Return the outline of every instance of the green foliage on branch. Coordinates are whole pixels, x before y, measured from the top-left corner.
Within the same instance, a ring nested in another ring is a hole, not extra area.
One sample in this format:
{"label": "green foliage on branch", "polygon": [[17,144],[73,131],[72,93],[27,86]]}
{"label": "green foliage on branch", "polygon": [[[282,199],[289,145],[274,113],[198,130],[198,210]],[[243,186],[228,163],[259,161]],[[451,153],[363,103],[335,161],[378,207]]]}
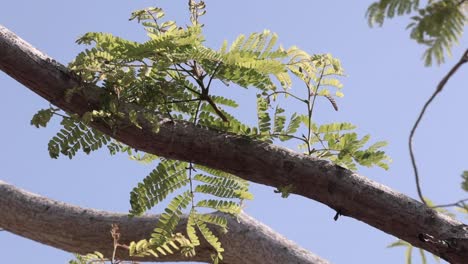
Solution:
{"label": "green foliage on branch", "polygon": [[[248,182],[228,173],[187,162],[163,159],[151,154],[136,151],[87,126],[95,121],[103,122],[115,132],[121,128],[121,120],[126,120],[140,130],[144,124],[151,124],[154,132],[158,132],[160,120],[177,120],[245,137],[249,140],[255,140],[272,143],[291,141],[299,141],[299,148],[307,155],[328,160],[350,169],[357,169],[358,165],[367,167],[376,166],[387,169],[390,160],[381,149],[386,143],[378,142],[368,146],[369,135],[361,137],[353,131],[356,127],[349,123],[318,124],[314,118],[317,100],[326,99],[334,110],[338,110],[337,99],[343,97],[341,78],[345,75],[340,61],[329,54],[310,54],[294,46],[286,49],[277,44],[278,36],[268,30],[238,37],[230,44],[225,41],[219,49],[213,49],[204,45],[202,26],[197,19],[205,13],[203,2],[190,1],[191,25],[182,28],[173,21],[165,21],[162,8],[149,8],[133,12],[130,19],[140,22],[147,32],[149,40],[142,43],[136,42],[105,33],[86,33],[76,42],[92,46],[80,53],[68,67],[83,80],[83,90],[88,85],[101,87],[104,95],[102,108],[78,116],[59,113],[54,109],[42,110],[33,117],[32,125],[44,127],[54,114],[62,117],[62,128],[49,144],[49,152],[54,159],[62,154],[72,158],[80,149],[87,154],[106,145],[111,153],[126,152],[132,159],[148,163],[159,161],[155,169],[136,186],[130,194],[131,216],[141,215],[155,207],[170,196],[171,200],[160,217],[150,238],[130,243],[128,247],[130,254],[137,256],[171,254],[179,250],[186,256],[194,256],[202,238],[213,248],[213,263],[221,261],[224,250],[217,236],[227,231],[227,217],[238,215],[242,210],[242,201],[253,199],[253,195],[248,191]],[[214,83],[218,86],[224,84],[257,90],[257,125],[251,125],[237,119],[230,113],[230,109],[239,107],[239,103],[229,98],[213,94]],[[189,213],[185,234],[176,231],[184,211]],[[303,113],[291,112],[283,106],[297,101],[305,108]],[[278,191],[286,198],[295,186],[287,186]],[[301,82],[304,93],[293,87],[293,82]]]}

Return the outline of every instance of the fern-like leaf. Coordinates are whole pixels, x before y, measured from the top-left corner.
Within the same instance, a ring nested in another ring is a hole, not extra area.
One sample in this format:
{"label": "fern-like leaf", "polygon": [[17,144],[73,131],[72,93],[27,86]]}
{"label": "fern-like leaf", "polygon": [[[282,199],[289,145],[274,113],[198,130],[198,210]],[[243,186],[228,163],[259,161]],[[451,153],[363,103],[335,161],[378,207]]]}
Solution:
{"label": "fern-like leaf", "polygon": [[219,260],[222,260],[222,254],[224,251],[219,240],[208,227],[205,222],[204,223],[201,219],[197,219],[196,225],[201,234],[206,241],[215,249],[216,253],[216,254],[213,258],[213,262],[217,264]]}
{"label": "fern-like leaf", "polygon": [[81,122],[71,117],[64,117],[61,123],[63,127],[48,143],[48,147],[49,153],[52,158],[58,158],[60,154],[66,155],[71,159],[80,149],[87,154],[104,146],[110,141],[110,137],[85,125]]}
{"label": "fern-like leaf", "polygon": [[165,209],[165,213],[162,213],[152,235],[150,242],[155,245],[162,246],[172,237],[175,229],[180,220],[180,217],[182,213],[182,209],[186,208],[192,199],[192,195],[190,191],[187,191],[182,194],[176,196]]}
{"label": "fern-like leaf", "polygon": [[209,208],[222,212],[227,213],[233,215],[238,215],[241,211],[241,207],[236,203],[232,201],[217,200],[213,200],[212,199],[208,200],[202,200],[198,202],[196,206],[198,207]]}
{"label": "fern-like leaf", "polygon": [[261,96],[262,95],[257,95],[257,112],[258,124],[259,130],[261,134],[268,135],[271,129],[271,119],[267,111],[269,105],[266,99]]}
{"label": "fern-like leaf", "polygon": [[381,0],[370,5],[367,11],[366,16],[368,18],[368,22],[370,26],[377,24],[378,26],[382,26],[384,22],[386,17],[391,18],[395,17],[395,15],[402,16],[400,15],[408,14],[418,9],[419,5],[419,0]]}
{"label": "fern-like leaf", "polygon": [[140,215],[147,211],[166,198],[169,194],[189,183],[186,173],[186,168],[187,164],[183,162],[166,160],[162,160],[158,166],[140,183],[132,191],[130,195],[130,203],[132,208],[130,211],[130,215]]}
{"label": "fern-like leaf", "polygon": [[49,109],[42,109],[37,112],[32,118],[30,124],[35,126],[37,128],[42,127],[46,127],[48,123],[52,117],[56,110],[57,109],[51,108],[47,108]]}
{"label": "fern-like leaf", "polygon": [[207,185],[202,185],[198,189],[198,191],[206,193],[207,192],[214,195],[221,197],[228,198],[234,197],[235,198],[252,200],[253,196],[248,190],[243,183],[233,178],[228,178],[216,177],[200,174],[198,174],[193,177],[193,179],[201,182],[206,183],[214,187],[213,191],[209,190],[211,188]]}
{"label": "fern-like leaf", "polygon": [[423,56],[426,66],[431,66],[434,60],[435,60],[437,64],[442,64],[445,59],[444,53],[451,57],[451,49],[453,44],[457,43],[461,36],[466,22],[465,14],[456,1],[449,0],[435,2],[420,10],[417,16],[412,17],[413,22],[408,25],[411,30],[410,36],[419,43],[428,46],[428,47]]}

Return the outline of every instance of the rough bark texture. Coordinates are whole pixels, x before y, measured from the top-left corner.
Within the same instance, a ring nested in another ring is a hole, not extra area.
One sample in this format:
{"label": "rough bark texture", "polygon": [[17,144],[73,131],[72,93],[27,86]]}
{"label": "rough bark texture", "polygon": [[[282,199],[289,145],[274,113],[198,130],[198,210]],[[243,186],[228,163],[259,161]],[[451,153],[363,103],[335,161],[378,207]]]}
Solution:
{"label": "rough bark texture", "polygon": [[[113,213],[78,207],[55,201],[24,191],[0,181],[0,225],[6,230],[45,244],[71,252],[85,254],[91,252],[98,251],[110,257],[113,251],[113,240],[110,233],[112,224],[118,224],[121,235],[120,243],[127,244],[131,241],[135,241],[149,237],[158,219],[158,215],[130,218],[125,214]],[[233,264],[240,263],[271,263],[271,259],[278,263],[324,264],[329,263],[295,244],[254,219],[242,213],[237,219],[228,216],[229,231],[226,235],[218,234],[223,245],[227,250],[223,255],[224,259],[223,263]],[[197,248],[197,255],[193,258],[187,259],[177,252],[173,255],[163,256],[159,259],[149,258],[132,258],[141,261],[197,261],[206,262],[210,259],[210,255],[213,251],[210,245],[201,240],[203,244]],[[119,259],[131,259],[124,248],[117,251]],[[178,232],[184,233],[187,218],[184,216],[177,229]]]}
{"label": "rough bark texture", "polygon": [[[321,202],[336,210],[339,214],[357,219],[435,254],[452,263],[468,263],[468,231],[465,225],[427,207],[419,202],[378,183],[328,162],[303,155],[281,147],[266,143],[254,141],[241,137],[195,126],[185,122],[174,122],[162,119],[159,133],[152,133],[151,126],[142,122],[143,129],[136,128],[127,120],[122,120],[121,128],[111,135],[118,140],[143,151],[175,159],[190,161],[232,173],[250,181],[274,187],[280,187],[290,185],[294,186],[293,193]],[[70,102],[65,101],[64,94],[66,90],[81,85],[65,68],[34,48],[11,32],[0,26],[0,69],[52,103],[69,112],[80,114],[90,110],[99,109],[99,89],[95,87],[87,87],[83,92],[74,96]],[[110,128],[101,123],[92,123],[94,127],[110,135]]]}

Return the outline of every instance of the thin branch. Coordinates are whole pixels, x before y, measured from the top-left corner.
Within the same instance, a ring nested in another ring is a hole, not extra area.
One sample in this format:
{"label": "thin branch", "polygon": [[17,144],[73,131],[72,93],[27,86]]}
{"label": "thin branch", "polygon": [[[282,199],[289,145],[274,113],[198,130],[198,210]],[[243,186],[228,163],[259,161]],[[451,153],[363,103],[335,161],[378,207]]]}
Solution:
{"label": "thin branch", "polygon": [[[310,86],[310,77],[306,85],[308,89],[308,99],[307,103],[308,109],[308,134],[307,141],[308,154],[311,155],[312,153],[311,147],[310,145],[310,141],[312,134],[313,133],[311,128],[312,124],[312,119],[315,102],[320,84],[323,77],[324,69],[325,71],[325,66],[324,66],[321,71],[320,76],[317,83],[317,87],[314,92],[314,90]],[[313,96],[312,103],[311,101],[311,97]]]}
{"label": "thin branch", "polygon": [[432,208],[436,208],[453,207],[466,208],[466,202],[468,202],[468,198],[466,198],[453,203],[448,204],[444,204],[435,206],[430,207]]}
{"label": "thin branch", "polygon": [[171,104],[184,103],[191,102],[202,101],[198,98],[193,98],[195,99],[178,100],[176,100],[163,103],[165,104]]}
{"label": "thin branch", "polygon": [[288,138],[295,139],[301,141],[305,143],[307,143],[307,139],[305,138],[300,137],[292,135],[280,133],[272,133],[269,135],[276,137],[290,137]]}
{"label": "thin branch", "polygon": [[289,92],[285,91],[274,91],[276,92],[272,92],[272,93],[267,95],[266,98],[268,98],[268,101],[270,97],[276,94],[285,94],[290,96],[304,103],[306,103],[306,100],[303,99]]}
{"label": "thin branch", "polygon": [[413,149],[413,138],[416,130],[426,110],[430,104],[435,98],[443,89],[445,85],[451,77],[462,65],[468,61],[468,48],[459,61],[448,73],[439,83],[435,91],[429,99],[424,105],[418,117],[411,130],[408,143],[410,154],[417,190],[418,195],[421,201],[422,202],[427,205],[422,193],[420,182],[420,179]]}
{"label": "thin branch", "polygon": [[214,78],[214,77],[222,63],[220,62],[219,62],[213,71],[213,72],[210,77],[209,81],[206,87],[207,91],[209,91],[211,84],[211,83]]}

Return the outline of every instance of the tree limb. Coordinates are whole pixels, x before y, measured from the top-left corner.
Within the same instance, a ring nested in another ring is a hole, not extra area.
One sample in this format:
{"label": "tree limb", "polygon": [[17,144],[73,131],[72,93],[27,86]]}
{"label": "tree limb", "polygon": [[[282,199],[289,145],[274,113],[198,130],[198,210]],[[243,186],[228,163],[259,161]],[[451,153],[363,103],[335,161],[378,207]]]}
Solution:
{"label": "tree limb", "polygon": [[[161,117],[159,132],[153,133],[151,125],[141,120],[142,129],[137,128],[127,119],[123,120],[118,129],[114,131],[102,122],[92,122],[92,126],[130,146],[146,152],[170,158],[192,162],[228,172],[253,182],[275,187],[293,186],[293,193],[324,203],[342,215],[352,217],[437,255],[451,263],[468,263],[468,232],[465,225],[383,185],[326,161],[297,153],[285,148],[262,142],[254,141],[247,138],[200,127],[181,121],[171,121]],[[33,47],[5,28],[0,25],[0,69],[45,99],[68,112],[80,114],[100,108],[100,89],[96,87],[88,87],[81,93],[75,94],[69,102],[64,95],[67,90],[80,85],[79,81],[64,67]],[[126,109],[136,107],[127,104]],[[428,236],[434,239],[427,240]]]}
{"label": "tree limb", "polygon": [[[118,224],[121,236],[119,242],[124,244],[150,237],[159,215],[154,215],[130,218],[125,214],[87,209],[59,202],[24,191],[0,180],[0,226],[6,230],[21,236],[70,252],[85,254],[98,251],[109,257],[113,254],[113,244],[110,232],[112,224]],[[224,259],[223,263],[231,264],[242,263],[263,263],[267,260],[273,259],[279,263],[324,264],[330,263],[320,258],[280,235],[267,226],[242,212],[238,218],[228,217],[229,232],[225,234],[217,234],[226,250],[223,254]],[[196,248],[198,254],[193,258],[186,258],[177,252],[172,255],[162,256],[158,260],[153,257],[137,258],[128,257],[128,251],[123,249],[117,250],[117,255],[120,260],[153,261],[193,261],[208,262],[213,251],[209,244],[202,239],[200,246]],[[186,217],[185,215],[177,227],[177,232],[185,233]]]}
{"label": "tree limb", "polygon": [[410,132],[408,143],[411,161],[412,163],[417,190],[418,195],[422,203],[427,204],[422,193],[422,187],[421,189],[420,179],[417,166],[413,148],[413,138],[416,130],[426,111],[428,107],[431,103],[442,90],[448,81],[457,71],[464,63],[468,62],[468,48],[460,59],[451,69],[438,84],[436,89],[431,96],[426,102],[420,112],[417,119],[414,124]]}

